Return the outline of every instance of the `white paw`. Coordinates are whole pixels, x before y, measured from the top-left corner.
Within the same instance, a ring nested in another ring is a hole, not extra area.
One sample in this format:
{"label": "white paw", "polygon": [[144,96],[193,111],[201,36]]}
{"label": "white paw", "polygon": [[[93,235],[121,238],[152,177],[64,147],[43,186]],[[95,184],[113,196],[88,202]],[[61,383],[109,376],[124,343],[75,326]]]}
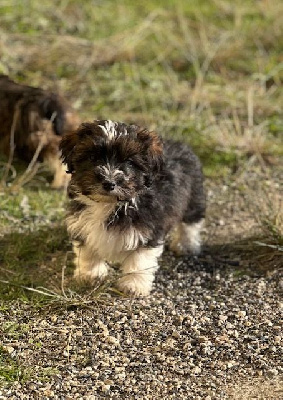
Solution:
{"label": "white paw", "polygon": [[136,273],[130,273],[124,276],[118,280],[118,287],[122,292],[138,296],[147,296],[149,295],[152,288],[152,287],[154,276],[150,274],[147,274],[135,272]]}
{"label": "white paw", "polygon": [[77,267],[74,272],[74,278],[79,281],[87,281],[104,280],[107,276],[109,271],[109,267],[104,263],[98,263],[100,264],[96,265],[91,269],[84,269]]}
{"label": "white paw", "polygon": [[175,253],[178,256],[189,255],[187,254],[199,255],[201,251],[201,245],[200,241],[195,241],[194,243],[190,243],[179,241],[181,242],[173,241],[172,241],[169,246],[171,251]]}
{"label": "white paw", "polygon": [[171,234],[171,239],[169,245],[170,250],[179,256],[189,254],[198,255],[201,251],[201,238],[200,233],[203,225],[203,221],[193,224],[189,224],[183,223],[179,224]]}

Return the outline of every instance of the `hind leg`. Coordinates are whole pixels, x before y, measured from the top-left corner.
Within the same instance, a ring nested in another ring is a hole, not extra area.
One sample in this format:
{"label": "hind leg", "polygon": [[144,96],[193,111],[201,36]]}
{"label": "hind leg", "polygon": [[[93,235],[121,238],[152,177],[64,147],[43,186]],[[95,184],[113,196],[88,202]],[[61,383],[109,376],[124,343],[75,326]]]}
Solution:
{"label": "hind leg", "polygon": [[179,223],[173,232],[172,232],[170,240],[169,245],[170,250],[174,252],[175,254],[180,255],[190,254],[197,255],[201,252],[201,231],[204,223],[203,219],[198,222],[194,223],[189,223],[183,222]]}
{"label": "hind leg", "polygon": [[203,187],[202,176],[200,175],[196,180],[193,187],[187,208],[184,213],[182,220],[173,231],[171,235],[171,240],[169,243],[169,248],[178,255],[182,255],[190,253],[196,255],[198,255],[201,251],[201,231],[204,225],[205,209],[205,195]]}

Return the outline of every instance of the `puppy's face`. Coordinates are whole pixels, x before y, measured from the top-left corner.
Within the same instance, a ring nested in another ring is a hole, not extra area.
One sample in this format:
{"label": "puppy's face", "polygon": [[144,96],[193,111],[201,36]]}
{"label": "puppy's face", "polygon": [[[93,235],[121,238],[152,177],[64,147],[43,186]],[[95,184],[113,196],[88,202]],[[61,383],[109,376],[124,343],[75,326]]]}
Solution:
{"label": "puppy's face", "polygon": [[159,170],[162,163],[162,144],[158,136],[154,133],[133,125],[126,125],[122,123],[101,120],[83,124],[76,132],[64,136],[60,145],[63,160],[72,174],[72,181],[81,193],[96,201],[115,201],[120,200],[127,201],[135,198],[149,187],[155,175]]}

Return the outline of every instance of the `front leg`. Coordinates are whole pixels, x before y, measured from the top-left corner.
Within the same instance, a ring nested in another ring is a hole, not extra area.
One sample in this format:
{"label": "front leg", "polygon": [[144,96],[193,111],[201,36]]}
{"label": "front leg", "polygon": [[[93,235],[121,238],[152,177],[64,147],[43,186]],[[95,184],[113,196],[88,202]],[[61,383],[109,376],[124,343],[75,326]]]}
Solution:
{"label": "front leg", "polygon": [[81,244],[77,242],[73,242],[73,250],[76,256],[74,261],[76,266],[74,273],[74,278],[80,281],[84,281],[103,280],[108,274],[109,267],[107,265],[96,253],[92,251],[85,245]]}
{"label": "front leg", "polygon": [[59,153],[54,154],[48,151],[48,146],[46,151],[45,149],[43,156],[44,162],[48,167],[49,169],[53,174],[53,180],[51,184],[51,188],[55,189],[66,188],[70,180],[70,176],[66,172],[66,168],[61,162]]}
{"label": "front leg", "polygon": [[163,249],[163,245],[153,248],[141,248],[131,253],[125,260],[122,265],[122,277],[118,281],[118,286],[121,291],[135,295],[139,295],[144,296],[149,295],[152,288],[153,280],[154,282],[155,273],[158,268],[158,258],[162,253]]}

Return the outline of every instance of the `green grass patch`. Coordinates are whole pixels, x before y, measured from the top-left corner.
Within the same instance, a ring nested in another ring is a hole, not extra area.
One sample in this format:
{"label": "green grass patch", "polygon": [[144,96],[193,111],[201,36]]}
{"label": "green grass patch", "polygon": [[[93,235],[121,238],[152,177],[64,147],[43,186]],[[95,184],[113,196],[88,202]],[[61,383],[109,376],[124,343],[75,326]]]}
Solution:
{"label": "green grass patch", "polygon": [[18,229],[24,228],[25,222],[30,222],[32,225],[33,222],[44,223],[52,222],[61,219],[63,224],[63,216],[65,212],[65,204],[66,200],[64,194],[48,189],[45,190],[41,189],[34,190],[27,188],[21,190],[15,195],[0,194],[0,207],[2,212],[0,216],[0,227],[8,227],[12,224],[17,225]]}
{"label": "green grass patch", "polygon": [[[65,207],[67,199],[65,192],[51,189],[49,183],[51,179],[50,173],[42,168],[39,171],[33,178],[24,185],[15,185],[16,180],[23,175],[27,166],[28,165],[16,159],[13,161],[12,170],[8,175],[4,185],[0,189],[0,231],[11,230],[23,231],[25,227],[30,228],[34,225],[40,226],[63,219],[65,212]],[[1,156],[0,161],[0,182],[3,176],[7,159]]]}
{"label": "green grass patch", "polygon": [[0,387],[6,387],[11,385],[15,382],[19,382],[21,384],[25,383],[25,382],[34,380],[44,382],[48,382],[49,378],[54,375],[58,373],[58,369],[49,367],[45,368],[41,367],[35,371],[34,367],[29,367],[22,364],[15,358],[11,355],[7,348],[0,346]]}
{"label": "green grass patch", "polygon": [[29,300],[30,299],[38,300],[45,297],[39,293],[27,290],[26,288],[46,288],[55,292],[60,292],[60,286],[62,269],[66,261],[66,254],[69,249],[68,238],[64,227],[51,225],[47,228],[43,228],[32,232],[18,233],[20,232],[13,232],[0,239],[1,257],[0,262],[1,266],[0,271],[1,280],[0,285],[0,292],[2,297],[8,300],[15,299]]}
{"label": "green grass patch", "polygon": [[26,368],[18,364],[16,360],[11,357],[7,350],[5,350],[1,345],[0,350],[0,387],[4,385],[10,384],[16,381],[21,383],[27,381],[31,376],[31,368]]}

